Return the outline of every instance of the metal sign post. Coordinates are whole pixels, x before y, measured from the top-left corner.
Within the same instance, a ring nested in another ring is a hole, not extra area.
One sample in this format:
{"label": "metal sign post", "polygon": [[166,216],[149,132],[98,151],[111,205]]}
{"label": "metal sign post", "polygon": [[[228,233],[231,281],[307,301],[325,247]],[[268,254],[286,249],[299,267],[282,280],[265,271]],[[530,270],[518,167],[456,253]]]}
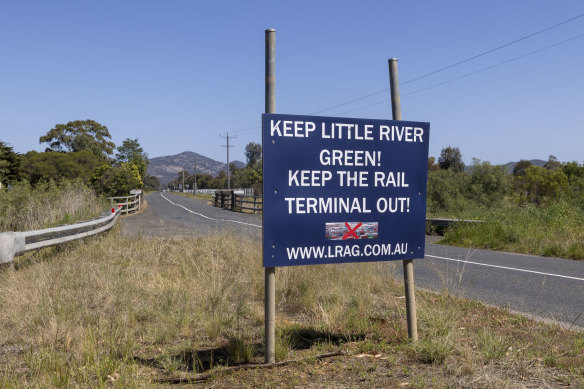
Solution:
{"label": "metal sign post", "polygon": [[[406,304],[408,335],[414,342],[418,340],[417,325],[417,316],[415,298],[415,288],[414,279],[413,262],[411,259],[403,260],[404,285],[405,289]],[[388,60],[390,80],[391,99],[392,109],[392,115],[394,120],[401,120],[401,107],[398,76],[398,61],[395,57]]]}
{"label": "metal sign post", "polygon": [[[265,315],[265,363],[275,363],[275,267],[265,267],[265,299],[264,303]],[[275,36],[276,32],[275,29],[267,29],[265,32],[265,113],[275,113]],[[262,142],[264,141],[262,133]]]}

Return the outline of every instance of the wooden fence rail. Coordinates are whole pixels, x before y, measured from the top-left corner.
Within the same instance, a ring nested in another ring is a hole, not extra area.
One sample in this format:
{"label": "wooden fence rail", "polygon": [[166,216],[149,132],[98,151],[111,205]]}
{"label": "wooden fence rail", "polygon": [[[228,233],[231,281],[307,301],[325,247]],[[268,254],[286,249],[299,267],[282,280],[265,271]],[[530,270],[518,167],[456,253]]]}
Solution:
{"label": "wooden fence rail", "polygon": [[235,193],[234,191],[227,191],[216,191],[213,197],[214,206],[229,209],[233,211],[252,211],[254,214],[263,212],[263,204],[261,196],[249,196]]}
{"label": "wooden fence rail", "polygon": [[125,196],[111,197],[107,199],[111,201],[110,202],[111,206],[121,207],[121,214],[127,214],[131,212],[139,211],[141,208],[143,194],[142,190],[138,192],[129,196]]}

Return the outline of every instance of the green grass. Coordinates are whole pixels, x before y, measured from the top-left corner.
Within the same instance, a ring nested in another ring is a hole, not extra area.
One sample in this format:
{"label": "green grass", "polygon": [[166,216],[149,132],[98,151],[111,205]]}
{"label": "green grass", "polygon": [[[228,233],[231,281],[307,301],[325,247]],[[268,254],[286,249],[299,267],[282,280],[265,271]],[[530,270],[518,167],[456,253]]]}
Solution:
{"label": "green grass", "polygon": [[476,212],[469,216],[475,219],[484,220],[484,223],[455,225],[447,230],[442,243],[467,247],[490,249],[575,259],[584,259],[584,207],[576,202],[559,201],[553,204],[539,207],[533,205],[520,207],[516,206],[499,207],[486,211]]}
{"label": "green grass", "polygon": [[209,194],[197,194],[196,197],[193,193],[189,192],[171,192],[173,193],[184,197],[200,199],[207,200],[213,200],[213,196]]}

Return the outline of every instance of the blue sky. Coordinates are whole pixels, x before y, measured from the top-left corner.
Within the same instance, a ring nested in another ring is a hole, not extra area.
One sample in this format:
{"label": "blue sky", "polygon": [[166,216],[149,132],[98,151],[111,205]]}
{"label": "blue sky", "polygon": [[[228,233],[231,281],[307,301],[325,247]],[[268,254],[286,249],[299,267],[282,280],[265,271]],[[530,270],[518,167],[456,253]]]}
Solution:
{"label": "blue sky", "polygon": [[[45,149],[37,140],[58,123],[91,118],[107,126],[116,145],[126,138],[137,138],[151,158],[191,150],[221,161],[225,159],[222,135],[233,134],[231,158],[245,161],[244,148],[247,143],[261,140],[259,125],[264,107],[264,29],[276,28],[276,109],[278,113],[309,114],[389,87],[387,61],[392,56],[398,58],[401,83],[473,56],[584,13],[584,3],[577,1],[160,1],[93,1],[36,1],[4,2],[0,7],[0,41],[3,55],[0,64],[0,138],[19,152]],[[562,161],[584,161],[584,129],[584,37],[496,67],[415,94],[410,93],[553,45],[584,33],[584,17],[437,74],[401,86],[403,120],[431,122],[430,155],[438,156],[443,146],[459,146],[466,164],[474,157],[497,164],[521,159],[546,158],[552,154]],[[327,116],[392,119],[388,91],[320,113]]]}

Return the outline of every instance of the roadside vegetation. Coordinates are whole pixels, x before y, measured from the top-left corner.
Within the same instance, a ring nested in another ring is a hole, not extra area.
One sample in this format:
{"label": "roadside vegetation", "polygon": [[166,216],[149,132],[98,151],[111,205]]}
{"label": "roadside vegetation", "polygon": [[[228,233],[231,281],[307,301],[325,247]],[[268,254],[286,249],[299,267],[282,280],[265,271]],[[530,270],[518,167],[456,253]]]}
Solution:
{"label": "roadside vegetation", "polygon": [[26,182],[34,188],[38,185],[52,181],[58,183],[69,180],[77,180],[92,188],[97,195],[110,196],[128,196],[130,189],[157,189],[161,185],[156,178],[146,174],[148,163],[148,157],[136,139],[126,139],[117,147],[111,140],[111,136],[107,127],[90,119],[72,121],[65,124],[57,124],[44,135],[39,137],[39,143],[47,145],[45,152],[30,151],[23,154],[15,152],[11,146],[0,140],[0,190],[4,190],[19,183]]}
{"label": "roadside vegetation", "polygon": [[325,387],[371,387],[506,388],[584,386],[584,334],[540,323],[501,310],[443,294],[417,292],[420,340],[416,345],[408,341],[402,283],[394,282],[392,263],[371,263],[278,268],[277,273],[277,332],[276,359],[285,363],[276,368],[226,371],[227,367],[263,363],[263,273],[260,242],[223,233],[207,238],[165,238],[125,240],[115,230],[102,236],[18,258],[15,271],[0,273],[0,387],[174,387],[204,379],[211,387],[290,387],[315,385]]}
{"label": "roadside vegetation", "polygon": [[80,180],[63,180],[58,183],[51,181],[38,183],[34,186],[25,181],[15,182],[12,190],[0,190],[0,231],[23,231],[47,228],[63,224],[68,224],[91,219],[97,216],[107,208],[107,203],[102,199],[97,197],[94,191]]}
{"label": "roadside vegetation", "polygon": [[561,163],[552,155],[543,166],[537,166],[528,161],[521,161],[514,166],[512,172],[508,172],[504,166],[496,166],[475,159],[469,168],[465,169],[458,148],[444,148],[437,164],[430,157],[428,176],[428,216],[449,218],[481,220],[485,223],[459,224],[447,229],[442,243],[467,247],[500,250],[577,259],[584,259],[584,165],[574,162]]}
{"label": "roadside vegetation", "polygon": [[11,146],[0,140],[0,231],[21,231],[40,229],[92,219],[107,209],[106,196],[127,196],[132,189],[158,189],[159,185],[157,178],[146,175],[148,159],[137,139],[126,139],[116,148],[106,127],[92,120],[86,120],[58,124],[38,139],[40,143],[46,143],[48,147],[44,152],[30,151],[24,154],[15,153]]}

